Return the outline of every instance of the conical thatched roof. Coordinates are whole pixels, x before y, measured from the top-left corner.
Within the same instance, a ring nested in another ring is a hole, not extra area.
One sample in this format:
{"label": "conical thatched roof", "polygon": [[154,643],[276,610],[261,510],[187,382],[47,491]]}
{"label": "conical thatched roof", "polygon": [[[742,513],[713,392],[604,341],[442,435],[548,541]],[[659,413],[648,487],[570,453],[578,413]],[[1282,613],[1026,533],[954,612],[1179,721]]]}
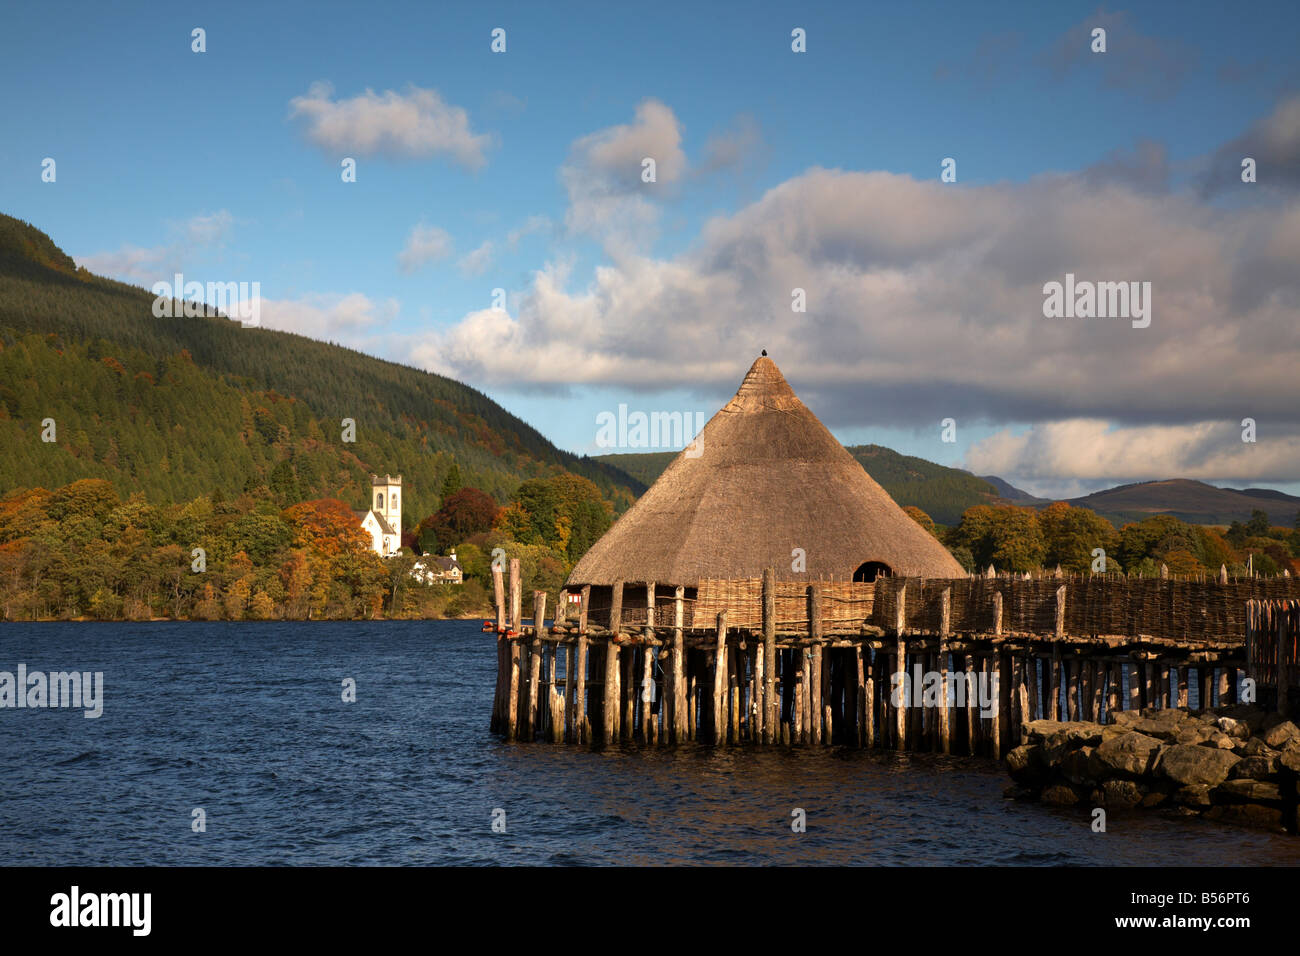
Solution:
{"label": "conical thatched roof", "polygon": [[[694,586],[703,578],[759,578],[765,567],[774,567],[779,580],[848,579],[863,562],[882,561],[898,576],[965,577],[964,570],[938,541],[906,515],[796,396],[770,358],[760,357],[752,366],[734,398],[709,421],[697,440],[698,458],[689,448],[678,455],[654,484],[580,560],[569,577],[568,585],[610,585],[617,581]],[[792,572],[792,549],[806,552],[806,572]]]}

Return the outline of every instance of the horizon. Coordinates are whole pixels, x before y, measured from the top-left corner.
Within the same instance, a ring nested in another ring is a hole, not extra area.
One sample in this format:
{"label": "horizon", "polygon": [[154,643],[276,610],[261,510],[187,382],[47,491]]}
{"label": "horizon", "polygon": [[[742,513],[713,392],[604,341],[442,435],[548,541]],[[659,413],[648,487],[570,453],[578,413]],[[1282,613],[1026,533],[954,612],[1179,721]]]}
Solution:
{"label": "horizon", "polygon": [[[1116,485],[1186,478],[1221,487],[1300,491],[1300,341],[1296,341],[1300,79],[1288,47],[1300,10],[1274,3],[1250,18],[1161,2],[1129,11],[1076,3],[1046,10],[1027,4],[917,18],[915,12],[747,7],[743,18],[716,7],[646,18],[624,11],[587,11],[580,27],[526,7],[432,11],[395,4],[411,25],[399,35],[338,5],[276,7],[251,31],[237,11],[186,13],[76,8],[87,29],[65,37],[58,17],[17,10],[0,48],[13,74],[44,77],[27,98],[4,106],[4,209],[49,234],[80,266],[146,288],[179,272],[199,280],[260,282],[263,324],[455,379],[487,395],[566,451],[583,456],[638,451],[597,446],[599,416],[619,408],[714,415],[763,347],[842,445],[876,444],[980,476],[993,475],[1040,498],[1073,498]],[[1149,322],[1047,317],[1045,286],[1086,284],[1133,282]],[[218,134],[159,151],[157,117],[187,117]],[[1098,24],[1108,31],[1105,54],[1088,52],[1088,35]],[[1240,156],[1258,161],[1258,181],[1241,183]],[[792,28],[806,29],[806,53],[791,50]],[[643,157],[656,159],[656,182],[642,182]],[[57,160],[57,180],[41,181],[44,159]],[[1242,441],[1244,418],[1258,423],[1257,441]],[[505,29],[505,52],[491,52],[495,28]],[[204,52],[192,51],[194,27],[204,29]],[[802,289],[806,312],[787,311]],[[956,182],[940,179],[954,158]]]}

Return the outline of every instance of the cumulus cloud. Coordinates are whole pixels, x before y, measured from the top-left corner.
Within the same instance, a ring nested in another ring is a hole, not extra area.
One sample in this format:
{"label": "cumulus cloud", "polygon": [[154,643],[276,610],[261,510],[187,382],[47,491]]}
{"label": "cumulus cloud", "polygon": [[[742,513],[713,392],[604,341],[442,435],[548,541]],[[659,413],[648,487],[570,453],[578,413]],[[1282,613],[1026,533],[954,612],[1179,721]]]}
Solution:
{"label": "cumulus cloud", "polygon": [[297,333],[316,339],[353,344],[357,343],[395,318],[399,310],[398,302],[392,299],[376,302],[361,293],[340,294],[325,293],[308,295],[294,300],[261,300],[261,327]]}
{"label": "cumulus cloud", "polygon": [[306,95],[290,100],[290,116],[304,120],[308,138],[317,145],[334,153],[393,156],[419,158],[443,154],[470,169],[478,169],[486,163],[486,153],[492,143],[490,135],[473,132],[467,110],[446,102],[436,90],[410,86],[402,93],[391,90],[378,94],[370,89],[355,97],[335,99],[332,85],[319,81],[311,85]]}
{"label": "cumulus cloud", "polygon": [[[925,426],[950,416],[961,422],[1041,423],[1098,418],[1124,427],[1189,427],[1252,418],[1300,426],[1300,339],[1294,329],[1300,298],[1300,201],[1226,209],[1206,202],[1193,191],[1152,190],[1153,179],[1109,170],[1045,176],[1023,183],[953,188],[903,175],[814,168],[781,184],[748,206],[708,222],[692,248],[670,260],[625,253],[578,286],[563,263],[540,269],[510,312],[479,312],[424,340],[415,357],[438,371],[489,386],[553,388],[581,384],[728,394],[761,348],[767,348],[812,407],[832,426]],[[1067,272],[1085,281],[1132,281],[1152,283],[1152,325],[1140,330],[1125,319],[1050,319],[1043,317],[1044,283],[1063,280]],[[1153,465],[1136,440],[1123,446],[1134,467]],[[1274,448],[1295,474],[1300,462],[1292,445]],[[790,310],[794,288],[806,290],[807,314]]]}
{"label": "cumulus cloud", "polygon": [[439,227],[420,224],[412,228],[404,247],[398,256],[399,269],[406,273],[411,273],[450,255],[453,247],[453,240],[449,233]]}
{"label": "cumulus cloud", "polygon": [[1300,430],[1286,425],[1276,428],[1266,424],[1256,443],[1244,443],[1239,421],[1214,420],[1177,425],[1119,427],[1101,419],[1072,419],[1036,425],[1024,431],[1004,430],[974,444],[966,454],[966,466],[977,474],[1012,475],[1030,485],[1040,482],[1056,483],[1065,474],[1084,485],[1175,476],[1194,479],[1293,482],[1300,459]]}
{"label": "cumulus cloud", "polygon": [[757,162],[766,151],[759,125],[752,115],[742,114],[735,119],[730,127],[710,136],[704,147],[704,158],[696,172],[701,175],[726,170],[735,170]]}
{"label": "cumulus cloud", "polygon": [[181,222],[168,222],[169,241],[158,246],[144,247],[127,244],[115,250],[74,257],[77,264],[95,273],[148,287],[159,281],[169,281],[198,255],[220,247],[233,234],[234,218],[229,211],[223,209],[213,213],[201,213]]}
{"label": "cumulus cloud", "polygon": [[1241,187],[1242,160],[1247,157],[1255,159],[1257,166],[1257,183],[1246,187],[1252,189],[1257,187],[1293,191],[1300,187],[1300,93],[1283,99],[1271,113],[1253,124],[1245,133],[1218,149],[1211,158],[1203,182],[1204,191],[1210,195]]}
{"label": "cumulus cloud", "polygon": [[[610,253],[623,254],[646,244],[658,219],[657,200],[685,175],[688,163],[681,147],[681,125],[671,109],[657,100],[647,99],[637,107],[633,123],[609,127],[583,137],[572,144],[569,156],[559,173],[568,195],[566,225],[571,233],[592,235],[602,240]],[[642,182],[643,162],[647,157],[655,161],[655,183]]]}

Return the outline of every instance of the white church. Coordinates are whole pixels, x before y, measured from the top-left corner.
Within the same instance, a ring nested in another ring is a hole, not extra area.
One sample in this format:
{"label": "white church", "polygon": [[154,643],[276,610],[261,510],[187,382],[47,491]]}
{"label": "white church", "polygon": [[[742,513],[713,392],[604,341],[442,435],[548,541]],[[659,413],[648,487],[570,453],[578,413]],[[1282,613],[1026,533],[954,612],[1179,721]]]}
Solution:
{"label": "white church", "polygon": [[386,474],[381,480],[378,475],[372,475],[371,509],[366,512],[358,512],[362,529],[368,533],[371,539],[371,549],[382,557],[391,557],[401,549],[401,494],[402,478],[400,474],[394,478]]}
{"label": "white church", "polygon": [[[362,528],[370,537],[372,550],[385,559],[396,554],[401,550],[401,517],[402,475],[394,477],[386,474],[382,479],[372,474],[371,509],[365,512],[356,512]],[[448,557],[434,557],[416,562],[411,572],[412,577],[426,584],[441,583],[459,584],[463,582],[463,571],[453,550]]]}

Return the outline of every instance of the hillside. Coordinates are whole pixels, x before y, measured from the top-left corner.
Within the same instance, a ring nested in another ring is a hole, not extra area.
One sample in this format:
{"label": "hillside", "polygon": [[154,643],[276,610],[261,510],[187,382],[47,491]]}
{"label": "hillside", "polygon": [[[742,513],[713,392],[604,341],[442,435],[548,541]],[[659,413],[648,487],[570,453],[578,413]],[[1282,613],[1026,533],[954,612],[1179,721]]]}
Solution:
{"label": "hillside", "polygon": [[1234,521],[1248,521],[1254,509],[1266,510],[1274,526],[1292,527],[1300,508],[1300,498],[1269,489],[1250,489],[1240,490],[1219,488],[1194,480],[1174,479],[1123,485],[1071,500],[1070,504],[1091,509],[1118,524],[1140,520],[1155,514],[1169,514],[1191,524],[1226,525]]}
{"label": "hillside", "polygon": [[[19,487],[56,487],[81,478],[105,478],[124,496],[139,491],[155,503],[182,501],[218,490],[230,497],[250,486],[267,485],[285,500],[333,495],[360,507],[367,499],[370,473],[402,473],[407,487],[406,520],[416,520],[436,507],[440,488],[454,461],[465,484],[480,487],[503,501],[524,478],[570,471],[592,480],[619,512],[645,488],[611,466],[564,452],[480,392],[450,379],[289,333],[241,326],[224,318],[154,318],[152,293],[80,270],[50,237],[20,220],[0,214],[0,437],[7,452],[0,461],[0,494]],[[56,442],[40,440],[45,419],[55,420]],[[355,420],[355,442],[344,442],[341,421]]]}

